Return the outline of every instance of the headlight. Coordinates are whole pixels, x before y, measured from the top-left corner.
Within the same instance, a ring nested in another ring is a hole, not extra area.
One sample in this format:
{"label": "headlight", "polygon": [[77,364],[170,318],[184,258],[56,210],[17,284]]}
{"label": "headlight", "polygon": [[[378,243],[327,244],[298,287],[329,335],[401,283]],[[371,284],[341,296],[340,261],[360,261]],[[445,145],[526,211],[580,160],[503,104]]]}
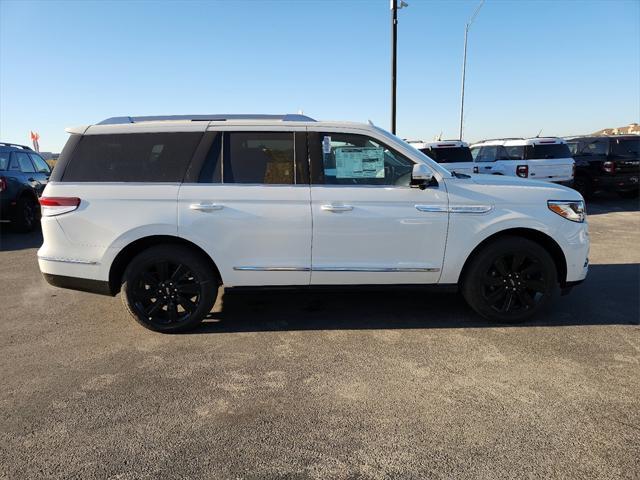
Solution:
{"label": "headlight", "polygon": [[583,223],[586,216],[584,201],[580,200],[578,201],[548,201],[548,208],[555,213],[571,221]]}

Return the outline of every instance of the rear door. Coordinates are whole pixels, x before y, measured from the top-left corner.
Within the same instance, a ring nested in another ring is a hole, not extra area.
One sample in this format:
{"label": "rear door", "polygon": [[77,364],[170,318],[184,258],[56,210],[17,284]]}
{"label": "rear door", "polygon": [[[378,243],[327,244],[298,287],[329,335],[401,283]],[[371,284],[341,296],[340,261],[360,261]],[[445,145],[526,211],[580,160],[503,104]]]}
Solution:
{"label": "rear door", "polygon": [[311,218],[306,135],[304,127],[291,129],[249,127],[243,130],[220,128],[206,132],[200,154],[196,156],[178,195],[178,233],[204,247],[219,268],[224,284],[230,286],[294,285],[308,285],[310,281],[311,255]]}
{"label": "rear door", "polygon": [[573,180],[573,171],[574,161],[568,146],[566,143],[554,140],[541,140],[532,145],[525,146],[525,155],[529,168],[529,178],[554,182],[561,182]]}
{"label": "rear door", "polygon": [[443,260],[448,222],[448,200],[444,182],[422,189],[410,187],[411,174],[414,163],[409,157],[386,145],[384,139],[372,137],[369,132],[325,129],[320,132],[309,132],[309,152],[311,160],[313,230],[311,283],[315,285],[330,284],[418,284],[437,283]]}

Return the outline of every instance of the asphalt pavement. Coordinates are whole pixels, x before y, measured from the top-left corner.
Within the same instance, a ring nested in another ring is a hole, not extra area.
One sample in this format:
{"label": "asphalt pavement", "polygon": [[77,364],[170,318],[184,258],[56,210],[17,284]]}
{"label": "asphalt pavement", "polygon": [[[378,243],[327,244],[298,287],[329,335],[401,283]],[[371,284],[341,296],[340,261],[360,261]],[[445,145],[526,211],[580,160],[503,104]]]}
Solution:
{"label": "asphalt pavement", "polygon": [[243,479],[522,478],[638,478],[640,460],[640,210],[637,202],[608,197],[588,205],[592,245],[590,274],[569,296],[557,298],[550,310],[533,321],[517,326],[495,326],[478,319],[457,294],[403,292],[373,293],[324,293],[288,292],[253,294],[221,293],[210,320],[192,334],[164,335],[146,331],[125,314],[120,299],[52,288],[39,275],[35,253],[42,240],[39,233],[21,235],[3,231],[0,238],[0,478],[164,479],[171,478]]}

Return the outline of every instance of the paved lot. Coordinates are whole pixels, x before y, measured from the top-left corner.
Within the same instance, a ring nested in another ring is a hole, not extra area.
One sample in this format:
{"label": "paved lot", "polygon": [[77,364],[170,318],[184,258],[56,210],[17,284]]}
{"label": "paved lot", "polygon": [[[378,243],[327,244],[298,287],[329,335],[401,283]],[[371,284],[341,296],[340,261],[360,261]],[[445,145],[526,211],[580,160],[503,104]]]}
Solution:
{"label": "paved lot", "polygon": [[640,327],[634,324],[640,318],[640,212],[636,203],[610,197],[591,205],[592,267],[587,282],[568,296],[556,300],[553,310],[535,322],[515,327],[498,327],[479,322],[456,294],[331,294],[322,296],[299,293],[220,296],[213,320],[193,334],[166,336],[146,331],[128,318],[116,299],[51,288],[40,278],[35,257],[40,236],[0,235],[0,478],[295,478],[617,478],[638,478],[640,467]]}

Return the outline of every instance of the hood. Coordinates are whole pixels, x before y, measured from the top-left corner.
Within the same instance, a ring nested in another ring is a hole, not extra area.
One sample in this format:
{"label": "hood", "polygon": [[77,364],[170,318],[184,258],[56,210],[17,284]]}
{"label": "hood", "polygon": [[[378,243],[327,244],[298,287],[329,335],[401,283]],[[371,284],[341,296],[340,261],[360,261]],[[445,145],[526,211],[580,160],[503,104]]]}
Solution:
{"label": "hood", "polygon": [[508,176],[480,174],[469,175],[470,178],[459,178],[447,179],[447,185],[452,187],[449,191],[461,193],[465,191],[475,193],[477,196],[493,203],[510,204],[537,203],[549,200],[583,200],[582,196],[576,191],[568,187],[544,181],[531,180]]}

